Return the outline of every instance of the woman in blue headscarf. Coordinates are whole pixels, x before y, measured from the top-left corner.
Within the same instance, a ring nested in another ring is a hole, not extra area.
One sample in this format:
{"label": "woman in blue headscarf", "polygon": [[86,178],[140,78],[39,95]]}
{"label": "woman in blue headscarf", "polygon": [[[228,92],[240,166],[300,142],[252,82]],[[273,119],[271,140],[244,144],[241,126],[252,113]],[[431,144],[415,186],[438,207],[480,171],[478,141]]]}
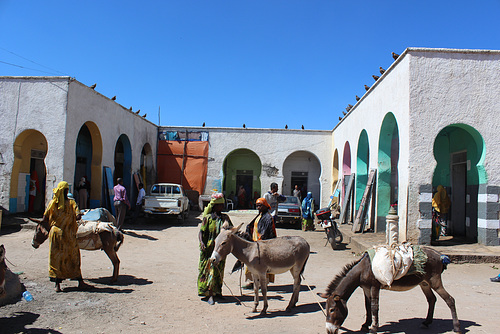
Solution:
{"label": "woman in blue headscarf", "polygon": [[305,231],[311,230],[315,230],[314,225],[314,200],[312,197],[312,193],[308,191],[307,195],[302,202],[302,214],[303,218],[302,223],[302,230]]}

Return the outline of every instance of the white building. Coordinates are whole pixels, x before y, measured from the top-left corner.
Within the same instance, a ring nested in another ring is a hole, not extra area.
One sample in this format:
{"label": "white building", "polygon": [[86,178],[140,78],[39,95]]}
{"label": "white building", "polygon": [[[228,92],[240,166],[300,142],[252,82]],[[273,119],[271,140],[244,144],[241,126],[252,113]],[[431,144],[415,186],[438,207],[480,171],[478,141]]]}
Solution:
{"label": "white building", "polygon": [[399,231],[400,239],[427,244],[431,242],[432,190],[439,185],[446,186],[452,203],[448,227],[449,234],[469,241],[498,246],[500,166],[500,139],[498,132],[500,109],[500,51],[409,48],[383,74],[334,129],[334,158],[337,162],[334,168],[343,179],[355,173],[356,185],[356,206],[360,201],[370,168],[377,170],[375,217],[375,231],[385,231],[385,219],[391,203],[397,201],[400,220]]}
{"label": "white building", "polygon": [[78,199],[74,184],[78,182],[82,176],[86,176],[91,183],[90,196],[87,202],[91,207],[99,206],[109,197],[103,194],[103,183],[110,187],[116,177],[122,177],[128,189],[132,189],[132,173],[139,173],[145,182],[152,182],[156,174],[154,154],[157,143],[157,127],[145,119],[92,89],[69,77],[0,77],[0,177],[0,205],[12,212],[28,211],[30,203],[29,194],[30,179],[36,181],[36,195],[32,203],[34,211],[41,211],[52,197],[52,190],[60,181],[64,180],[71,184],[71,190]]}

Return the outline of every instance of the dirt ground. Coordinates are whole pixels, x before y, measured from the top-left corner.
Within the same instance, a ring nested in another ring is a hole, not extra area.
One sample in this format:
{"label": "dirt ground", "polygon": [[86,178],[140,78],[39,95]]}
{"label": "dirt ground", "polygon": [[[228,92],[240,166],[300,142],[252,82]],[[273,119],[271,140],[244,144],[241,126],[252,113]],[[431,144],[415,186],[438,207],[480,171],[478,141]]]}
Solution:
{"label": "dirt ground", "polygon": [[[291,296],[292,278],[289,273],[278,275],[275,283],[269,286],[269,313],[265,318],[251,312],[253,291],[244,290],[241,296],[239,286],[240,274],[228,274],[236,259],[229,255],[225,272],[224,300],[211,306],[198,297],[196,287],[198,256],[198,234],[199,213],[191,212],[190,218],[182,225],[177,220],[147,221],[140,225],[125,224],[125,241],[118,253],[121,263],[118,284],[108,285],[112,270],[111,263],[103,251],[82,251],[82,272],[85,279],[95,287],[89,292],[76,291],[77,281],[63,281],[63,293],[56,293],[48,279],[48,242],[35,251],[31,246],[33,231],[25,230],[9,233],[3,232],[0,243],[5,245],[9,268],[14,272],[21,272],[20,279],[35,298],[32,302],[21,301],[0,308],[0,333],[325,333],[325,318],[319,305],[316,293],[324,291],[329,282],[343,266],[357,258],[346,245],[345,249],[333,251],[325,242],[323,231],[305,232],[289,227],[277,229],[279,235],[301,235],[311,244],[311,254],[305,270],[305,275],[297,307],[291,314],[284,311]],[[456,300],[458,314],[463,332],[478,333],[499,333],[500,284],[490,282],[489,278],[499,273],[500,269],[490,264],[451,264],[443,275],[444,286]],[[451,314],[445,303],[438,297],[433,325],[426,331],[418,327],[426,314],[427,304],[420,288],[405,292],[381,291],[380,310],[380,333],[445,333],[452,330]],[[359,288],[348,301],[349,313],[342,332],[356,333],[364,320],[363,293]],[[232,212],[231,217],[234,224],[249,221],[253,214]],[[231,294],[239,298],[244,304],[238,305]]]}

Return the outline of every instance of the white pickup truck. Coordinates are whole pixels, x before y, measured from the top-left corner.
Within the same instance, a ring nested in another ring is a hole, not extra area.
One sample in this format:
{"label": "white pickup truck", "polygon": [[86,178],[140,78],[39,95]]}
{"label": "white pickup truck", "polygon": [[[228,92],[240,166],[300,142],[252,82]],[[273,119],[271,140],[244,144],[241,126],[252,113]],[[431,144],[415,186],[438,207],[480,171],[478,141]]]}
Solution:
{"label": "white pickup truck", "polygon": [[164,183],[159,183],[152,186],[149,195],[145,197],[144,211],[146,214],[157,215],[176,215],[184,221],[188,216],[190,207],[189,200],[182,186],[178,184]]}

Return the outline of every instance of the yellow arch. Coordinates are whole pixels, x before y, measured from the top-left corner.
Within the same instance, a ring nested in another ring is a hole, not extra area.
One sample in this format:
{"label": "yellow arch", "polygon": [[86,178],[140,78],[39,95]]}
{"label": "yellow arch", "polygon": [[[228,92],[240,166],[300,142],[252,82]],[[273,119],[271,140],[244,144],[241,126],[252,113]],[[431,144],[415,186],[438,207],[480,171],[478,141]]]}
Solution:
{"label": "yellow arch", "polygon": [[30,165],[32,153],[32,150],[43,152],[43,159],[45,159],[48,147],[47,140],[43,134],[36,130],[28,129],[19,134],[16,139],[13,146],[14,160],[11,177],[10,188],[10,199],[9,210],[12,212],[17,212],[17,203],[18,197],[24,198],[25,193],[19,193],[19,174],[22,173],[30,174]]}

